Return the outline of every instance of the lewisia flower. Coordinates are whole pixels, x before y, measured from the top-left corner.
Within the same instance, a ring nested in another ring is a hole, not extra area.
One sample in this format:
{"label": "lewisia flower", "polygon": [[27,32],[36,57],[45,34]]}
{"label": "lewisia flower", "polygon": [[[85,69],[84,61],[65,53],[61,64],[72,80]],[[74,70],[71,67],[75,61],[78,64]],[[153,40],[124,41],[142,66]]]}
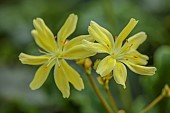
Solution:
{"label": "lewisia flower", "polygon": [[68,64],[65,60],[66,59],[70,60],[75,59],[83,58],[94,55],[94,52],[92,52],[86,51],[81,43],[83,39],[87,39],[88,41],[93,40],[89,35],[82,35],[75,38],[69,41],[66,41],[67,37],[71,35],[74,31],[76,27],[78,18],[77,15],[72,14],[71,13],[62,27],[59,31],[56,38],[41,18],[34,19],[33,22],[35,29],[31,32],[34,37],[35,41],[38,46],[44,50],[44,51],[40,50],[40,52],[44,54],[40,56],[34,56],[23,53],[22,52],[19,56],[20,61],[24,64],[35,65],[41,65],[36,72],[33,80],[30,84],[30,88],[33,90],[40,88],[46,80],[52,67],[55,65],[54,70],[54,79],[57,86],[63,95],[64,98],[68,98],[70,94],[70,89],[69,82],[79,91],[85,88],[84,87],[83,81],[79,74],[70,66]]}
{"label": "lewisia flower", "polygon": [[[147,36],[144,32],[140,32],[125,40],[125,39],[133,29],[136,25],[139,22],[132,18],[130,21],[118,36],[118,37],[114,39],[111,33],[93,21],[92,20],[88,29],[89,33],[98,43],[88,42],[90,41],[83,40],[84,46],[87,50],[90,50],[99,53],[106,53],[108,54],[99,64],[96,70],[96,72],[102,76],[103,77],[107,75],[112,72],[113,72],[113,76],[116,82],[117,83],[123,85],[125,89],[126,85],[125,84],[127,76],[127,71],[125,65],[131,70],[136,73],[138,74],[145,75],[154,75],[157,68],[153,67],[148,67],[142,66],[147,64],[148,56],[142,54],[137,51],[138,46],[141,44],[145,41]],[[124,39],[125,41],[123,45],[123,43]]]}

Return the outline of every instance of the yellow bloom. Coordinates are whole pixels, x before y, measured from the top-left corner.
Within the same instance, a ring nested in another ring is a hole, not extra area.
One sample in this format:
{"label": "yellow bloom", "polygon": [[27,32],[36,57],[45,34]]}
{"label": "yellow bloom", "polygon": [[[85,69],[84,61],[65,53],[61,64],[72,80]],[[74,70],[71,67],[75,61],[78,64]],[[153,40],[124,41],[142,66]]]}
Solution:
{"label": "yellow bloom", "polygon": [[113,76],[116,82],[116,83],[120,84],[124,86],[124,88],[126,87],[125,82],[126,82],[127,72],[125,65],[131,69],[134,72],[138,74],[145,75],[154,75],[157,68],[153,67],[148,67],[142,66],[147,64],[148,56],[142,54],[137,51],[137,49],[141,43],[145,41],[147,36],[144,32],[140,32],[127,39],[123,45],[122,44],[125,39],[133,29],[136,25],[139,22],[132,18],[130,21],[118,36],[114,41],[114,39],[111,33],[93,21],[92,20],[88,29],[89,33],[98,43],[88,42],[90,41],[83,40],[84,47],[88,50],[99,53],[106,53],[108,54],[99,64],[96,70],[96,72],[102,76],[103,77],[107,75],[112,72],[113,72]]}
{"label": "yellow bloom", "polygon": [[33,22],[35,29],[31,32],[34,37],[35,41],[38,46],[44,50],[45,51],[39,51],[44,54],[40,56],[33,56],[23,53],[22,52],[19,56],[20,61],[24,64],[35,65],[41,65],[36,72],[33,80],[30,84],[30,88],[33,90],[40,88],[46,80],[52,67],[55,65],[54,72],[54,79],[57,86],[63,95],[64,98],[68,98],[70,94],[70,91],[69,82],[79,91],[85,88],[84,87],[83,81],[79,74],[70,66],[68,64],[64,59],[68,59],[69,60],[83,58],[94,55],[96,53],[92,52],[86,51],[81,43],[83,39],[85,39],[89,41],[94,40],[88,35],[82,35],[75,38],[70,41],[66,41],[66,38],[71,35],[74,31],[76,27],[78,18],[77,15],[72,14],[71,13],[62,27],[59,31],[56,38],[41,18],[34,19]]}

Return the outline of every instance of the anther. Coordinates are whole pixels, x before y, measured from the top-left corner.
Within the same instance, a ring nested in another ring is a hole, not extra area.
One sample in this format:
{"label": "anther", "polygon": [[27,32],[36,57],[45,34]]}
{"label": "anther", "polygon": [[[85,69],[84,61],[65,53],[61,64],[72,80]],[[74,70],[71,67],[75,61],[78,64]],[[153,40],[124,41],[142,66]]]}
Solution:
{"label": "anther", "polygon": [[55,41],[57,38],[57,36],[54,36]]}
{"label": "anther", "polygon": [[134,45],[132,44],[128,47],[130,48]]}
{"label": "anther", "polygon": [[65,40],[64,43],[64,45],[68,43],[68,40]]}
{"label": "anther", "polygon": [[47,52],[43,51],[40,49],[38,49],[38,52],[41,53],[47,54]]}
{"label": "anther", "polygon": [[134,58],[139,58],[136,56],[134,56]]}
{"label": "anther", "polygon": [[127,44],[129,42],[127,38],[126,41]]}
{"label": "anther", "polygon": [[114,39],[115,42],[117,40],[117,36],[115,36]]}

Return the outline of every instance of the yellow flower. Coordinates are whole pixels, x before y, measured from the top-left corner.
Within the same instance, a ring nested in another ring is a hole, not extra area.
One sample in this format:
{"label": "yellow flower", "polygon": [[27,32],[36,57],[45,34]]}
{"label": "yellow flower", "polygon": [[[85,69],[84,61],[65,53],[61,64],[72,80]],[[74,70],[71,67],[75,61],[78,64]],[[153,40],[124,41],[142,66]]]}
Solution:
{"label": "yellow flower", "polygon": [[81,43],[83,39],[85,39],[89,41],[94,40],[88,35],[82,35],[75,38],[70,41],[66,41],[66,38],[71,35],[74,31],[76,27],[78,18],[77,15],[72,14],[71,13],[62,27],[59,31],[56,38],[41,18],[34,19],[33,22],[35,29],[31,32],[37,45],[45,51],[39,51],[44,54],[40,56],[34,56],[23,53],[22,52],[19,56],[20,61],[24,64],[35,65],[41,65],[36,72],[33,80],[30,84],[30,88],[33,90],[40,88],[46,80],[52,67],[55,65],[54,70],[54,79],[57,86],[63,95],[64,98],[68,98],[70,94],[70,90],[69,81],[77,90],[81,91],[80,90],[84,89],[84,84],[82,79],[78,73],[70,66],[68,64],[65,60],[66,59],[70,60],[75,59],[83,58],[94,55],[96,53],[92,52],[86,51]]}
{"label": "yellow flower", "polygon": [[117,83],[123,85],[125,89],[126,85],[125,84],[127,76],[127,71],[125,65],[134,72],[138,74],[145,75],[154,75],[157,68],[153,67],[148,67],[142,66],[147,64],[148,56],[142,54],[137,51],[137,49],[141,43],[145,41],[147,36],[144,32],[140,32],[127,39],[123,45],[122,44],[125,39],[133,29],[136,25],[139,22],[132,18],[130,21],[118,36],[115,40],[111,33],[93,21],[92,20],[88,29],[89,33],[98,43],[88,42],[90,41],[83,40],[84,47],[88,50],[99,53],[106,53],[108,54],[99,64],[96,70],[96,72],[102,76],[103,77],[107,75],[112,72],[113,72],[113,76],[116,82]]}

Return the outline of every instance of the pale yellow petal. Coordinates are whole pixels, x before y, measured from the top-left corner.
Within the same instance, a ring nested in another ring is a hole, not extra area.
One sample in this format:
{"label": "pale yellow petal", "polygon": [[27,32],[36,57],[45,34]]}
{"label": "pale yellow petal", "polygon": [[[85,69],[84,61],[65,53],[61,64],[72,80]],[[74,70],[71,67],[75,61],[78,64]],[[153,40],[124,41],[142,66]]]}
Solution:
{"label": "pale yellow petal", "polygon": [[62,45],[63,47],[65,41],[67,37],[71,35],[75,30],[77,23],[78,18],[77,15],[73,14],[70,14],[68,18],[67,19],[64,24],[59,31],[57,35],[58,43],[59,47],[62,48]]}
{"label": "pale yellow petal", "polygon": [[77,45],[76,46],[71,48],[66,51],[63,52],[62,57],[64,57],[66,59],[80,59],[85,58],[90,56],[94,56],[96,53],[97,52],[90,51],[84,48],[85,47],[81,44]]}
{"label": "pale yellow petal", "polygon": [[136,50],[132,50],[134,51],[131,51],[126,54],[125,54],[123,58],[125,59],[123,60],[127,60],[130,61],[130,62],[135,64],[138,65],[145,65],[149,62],[147,60],[150,58],[146,55],[144,55],[140,53]]}
{"label": "pale yellow petal", "polygon": [[109,47],[109,48],[113,48],[114,44],[114,42],[112,34],[107,30],[96,23],[97,22],[91,21],[89,29],[90,36],[91,34],[96,40],[97,41]]}
{"label": "pale yellow petal", "polygon": [[99,43],[95,43],[87,41],[88,40],[83,40],[82,42],[84,47],[86,50],[98,53],[109,53],[110,52],[108,48]]}
{"label": "pale yellow petal", "polygon": [[63,96],[63,98],[68,98],[70,95],[70,89],[69,82],[66,75],[64,71],[65,71],[62,65],[60,64],[56,64],[54,70],[54,79],[56,84],[58,88],[61,92]]}
{"label": "pale yellow petal", "polygon": [[115,66],[116,62],[117,61],[110,56],[108,56],[106,57],[102,60],[101,61],[98,66],[96,72],[102,76],[102,77],[108,75],[110,72],[111,74],[111,72]]}
{"label": "pale yellow petal", "polygon": [[134,35],[128,39],[126,41],[121,50],[121,52],[126,52],[132,49],[136,49],[135,50],[146,40],[147,36],[145,33],[146,32],[141,32],[139,33],[138,33]]}
{"label": "pale yellow petal", "polygon": [[125,89],[126,87],[125,83],[126,81],[127,75],[127,71],[125,65],[120,62],[116,62],[116,64],[113,70],[113,75],[114,79],[118,85],[119,84],[120,84],[124,86]]}
{"label": "pale yellow petal", "polygon": [[68,64],[65,60],[63,60],[61,61],[61,65],[62,65],[66,76],[68,80],[74,87],[75,88],[80,91],[83,89],[84,89],[84,84],[82,79],[78,73],[70,66]]}
{"label": "pale yellow petal", "polygon": [[127,55],[123,57],[125,58],[124,59],[129,61],[129,62],[133,63],[137,65],[145,65],[149,62],[146,60],[136,56],[133,56],[129,55],[131,56]]}
{"label": "pale yellow petal", "polygon": [[54,62],[52,62],[48,64],[46,63],[41,66],[41,68],[40,66],[36,72],[34,77],[31,83],[30,84],[30,88],[33,90],[35,90],[41,87],[46,80],[50,72],[50,71],[54,64]]}
{"label": "pale yellow petal", "polygon": [[124,40],[130,33],[134,28],[138,22],[139,21],[137,21],[133,18],[131,18],[129,22],[126,26],[121,32],[116,40],[115,45],[116,43],[115,47],[118,48],[120,48],[121,47]]}
{"label": "pale yellow petal", "polygon": [[45,55],[39,56],[34,56],[23,53],[20,53],[19,58],[19,59],[22,63],[23,64],[36,65],[44,64],[45,63],[49,60],[49,56]]}
{"label": "pale yellow petal", "polygon": [[129,69],[138,74],[143,75],[154,75],[156,70],[156,68],[154,67],[149,67],[137,65],[132,63],[128,61],[121,61],[124,63],[129,67]]}
{"label": "pale yellow petal", "polygon": [[79,36],[78,36],[67,42],[64,46],[63,50],[66,51],[71,48],[77,45],[82,44],[82,41],[83,39],[91,42],[94,42],[94,39],[89,35],[81,35]]}
{"label": "pale yellow petal", "polygon": [[38,46],[39,46],[45,50],[49,52],[53,52],[57,50],[57,43],[55,41],[53,33],[49,30],[51,29],[49,29],[41,18],[36,18],[38,19],[34,19],[33,22],[35,28],[36,29],[31,31],[33,32],[31,32],[34,37],[35,40]]}

